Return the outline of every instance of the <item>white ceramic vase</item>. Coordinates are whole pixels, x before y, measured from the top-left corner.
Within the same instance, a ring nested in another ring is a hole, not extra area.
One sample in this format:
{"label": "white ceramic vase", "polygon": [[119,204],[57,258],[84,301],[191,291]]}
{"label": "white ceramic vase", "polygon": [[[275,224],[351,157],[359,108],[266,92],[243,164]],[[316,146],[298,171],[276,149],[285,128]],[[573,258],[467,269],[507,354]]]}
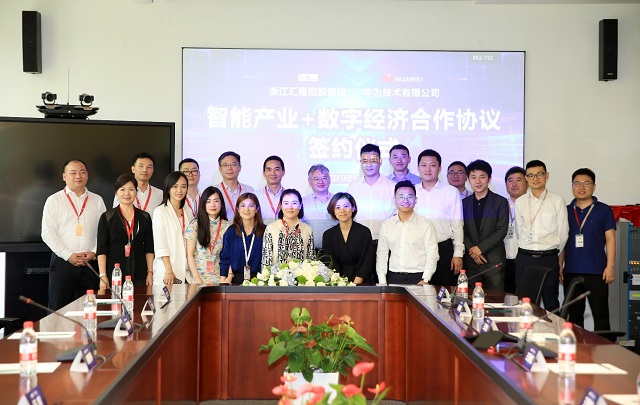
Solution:
{"label": "white ceramic vase", "polygon": [[[325,390],[325,394],[331,393],[331,397],[328,399],[330,404],[336,396],[336,390],[329,385],[332,384],[339,384],[339,372],[329,373],[315,372],[311,382],[315,386],[322,386]],[[308,383],[305,379],[302,373],[292,373],[297,379],[290,383],[291,388],[298,390],[303,386]],[[312,395],[313,394],[306,394],[293,401],[293,405],[305,405]]]}

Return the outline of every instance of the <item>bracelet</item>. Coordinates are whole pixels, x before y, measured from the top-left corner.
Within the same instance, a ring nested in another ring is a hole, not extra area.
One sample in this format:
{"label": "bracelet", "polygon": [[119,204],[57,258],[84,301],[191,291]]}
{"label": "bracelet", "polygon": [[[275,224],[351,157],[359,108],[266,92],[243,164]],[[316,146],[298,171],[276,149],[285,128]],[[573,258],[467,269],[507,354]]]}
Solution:
{"label": "bracelet", "polygon": [[147,273],[153,273],[153,270],[148,270]]}
{"label": "bracelet", "polygon": [[165,274],[170,274],[174,272],[171,270],[167,271],[165,271]]}
{"label": "bracelet", "polygon": [[104,277],[108,277],[107,276],[106,274],[100,274],[99,278],[100,276],[100,278]]}

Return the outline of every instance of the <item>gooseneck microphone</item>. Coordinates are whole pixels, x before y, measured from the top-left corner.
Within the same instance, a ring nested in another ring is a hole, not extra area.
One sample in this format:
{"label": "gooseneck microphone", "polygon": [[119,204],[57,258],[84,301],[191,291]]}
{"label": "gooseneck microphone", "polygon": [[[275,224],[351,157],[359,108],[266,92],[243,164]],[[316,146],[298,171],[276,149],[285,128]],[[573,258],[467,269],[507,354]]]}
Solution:
{"label": "gooseneck microphone", "polygon": [[[96,352],[96,346],[89,332],[84,325],[76,320],[66,316],[54,310],[36,302],[29,298],[20,295],[19,300],[24,302],[29,305],[32,305],[68,320],[78,325],[83,329],[88,342],[93,351],[94,355]],[[82,346],[78,347],[74,347],[60,352],[56,355],[56,360],[61,362],[66,361],[73,361],[80,350]]]}
{"label": "gooseneck microphone", "polygon": [[[521,353],[524,352],[525,346],[527,341],[527,337],[529,330],[532,330],[534,325],[539,322],[543,320],[548,318],[550,314],[555,314],[572,305],[584,299],[592,293],[590,291],[586,291],[575,298],[565,303],[556,309],[552,311],[547,313],[542,317],[533,322],[530,327],[526,329],[522,337],[518,340],[517,345],[518,348]],[[547,356],[548,352],[540,348],[543,353],[547,357],[555,357],[555,352],[553,356]]]}
{"label": "gooseneck microphone", "polygon": [[[452,306],[457,306],[459,302],[463,301],[467,303],[468,305],[472,303],[472,299],[457,296],[458,286],[456,283],[455,289],[451,295],[451,302]],[[469,277],[467,282],[469,287],[469,281],[482,275],[492,270],[498,269],[503,263],[499,263],[495,265],[488,268],[484,270],[479,273]],[[471,291],[471,290],[468,286],[468,290]]]}
{"label": "gooseneck microphone", "polygon": [[[107,281],[107,290],[120,301],[124,312],[136,328],[141,325],[133,323],[133,319],[132,315],[128,312],[127,308],[120,295],[111,289]],[[101,322],[97,326],[97,328],[102,329],[114,329],[121,317],[117,317],[117,318]],[[84,262],[87,267],[97,276],[100,281],[103,281],[99,273],[93,268],[89,262],[85,260]]]}

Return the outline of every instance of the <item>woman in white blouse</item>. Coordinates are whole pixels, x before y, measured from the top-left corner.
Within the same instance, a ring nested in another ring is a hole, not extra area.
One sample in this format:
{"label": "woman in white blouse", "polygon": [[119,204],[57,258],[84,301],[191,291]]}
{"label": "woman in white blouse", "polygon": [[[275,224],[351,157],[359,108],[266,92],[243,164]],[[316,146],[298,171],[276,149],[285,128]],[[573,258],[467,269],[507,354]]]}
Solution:
{"label": "woman in white blouse", "polygon": [[310,226],[300,221],[304,214],[302,198],[299,192],[294,189],[287,189],[282,192],[280,200],[280,210],[278,213],[278,219],[268,225],[265,231],[263,242],[263,248],[262,263],[263,267],[286,262],[291,259],[315,259],[314,241],[313,232]]}
{"label": "woman in white blouse", "polygon": [[181,283],[185,282],[187,263],[184,234],[193,217],[190,210],[183,210],[188,186],[188,180],[184,174],[176,171],[169,174],[164,182],[162,204],[153,211],[152,224],[154,240],[155,256],[153,267],[153,281],[154,285]]}

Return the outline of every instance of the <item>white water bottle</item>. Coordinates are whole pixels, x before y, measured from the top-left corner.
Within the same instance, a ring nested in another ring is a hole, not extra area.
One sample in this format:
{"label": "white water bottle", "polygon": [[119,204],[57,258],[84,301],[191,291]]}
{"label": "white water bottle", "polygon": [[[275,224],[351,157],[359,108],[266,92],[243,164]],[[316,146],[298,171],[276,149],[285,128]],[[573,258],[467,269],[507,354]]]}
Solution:
{"label": "white water bottle", "polygon": [[571,322],[563,322],[563,329],[560,333],[558,347],[558,360],[559,376],[575,376],[576,346],[576,338],[573,330],[573,326]]}
{"label": "white water bottle", "polygon": [[472,296],[472,307],[473,305],[472,312],[473,318],[480,319],[484,319],[484,308],[485,296],[484,291],[482,288],[482,282],[476,282],[474,290]]}
{"label": "white water bottle", "polygon": [[133,309],[134,305],[134,286],[130,275],[126,275],[122,291],[122,299],[124,302],[127,310],[130,316],[132,316]]}
{"label": "white water bottle", "polygon": [[527,329],[531,329],[533,325],[533,309],[530,303],[530,298],[526,297],[522,297],[522,304],[519,310],[520,329],[523,334]]}
{"label": "white water bottle", "polygon": [[112,272],[112,284],[111,288],[114,296],[111,298],[116,298],[121,297],[122,293],[122,271],[119,263],[115,263],[115,266]]}
{"label": "white water bottle", "polygon": [[19,348],[19,354],[20,376],[25,377],[31,376],[37,374],[37,363],[38,347],[37,336],[33,328],[33,321],[25,321],[23,325],[23,330],[20,341]]}
{"label": "white water bottle", "polygon": [[84,325],[88,332],[91,333],[95,332],[97,328],[97,304],[96,299],[94,294],[94,290],[87,290],[83,305],[84,313]]}
{"label": "white water bottle", "polygon": [[468,279],[466,275],[466,270],[462,269],[460,272],[457,282],[457,295],[462,298],[468,299]]}

